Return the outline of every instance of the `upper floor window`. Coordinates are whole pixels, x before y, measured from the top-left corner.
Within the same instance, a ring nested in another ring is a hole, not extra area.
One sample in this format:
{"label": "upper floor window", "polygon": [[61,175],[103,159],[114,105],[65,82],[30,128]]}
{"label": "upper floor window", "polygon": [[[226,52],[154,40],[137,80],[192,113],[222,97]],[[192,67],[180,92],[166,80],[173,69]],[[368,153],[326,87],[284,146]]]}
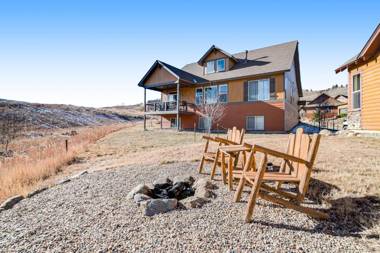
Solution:
{"label": "upper floor window", "polygon": [[352,93],[352,105],[353,109],[357,109],[361,108],[361,81],[360,74],[357,74],[353,76],[353,83],[352,88],[353,86]]}
{"label": "upper floor window", "polygon": [[203,88],[196,88],[195,95],[195,102],[198,106],[199,105],[203,103]]}
{"label": "upper floor window", "polygon": [[215,61],[208,61],[206,67],[206,72],[207,74],[214,73],[215,73]]}
{"label": "upper floor window", "polygon": [[269,100],[270,98],[270,79],[262,79],[260,80],[248,81],[248,101],[256,101]]}
{"label": "upper floor window", "polygon": [[218,59],[216,60],[212,60],[207,62],[206,64],[206,68],[205,72],[206,74],[210,74],[212,73],[225,71],[225,59]]}
{"label": "upper floor window", "polygon": [[225,59],[218,59],[216,62],[216,72],[226,71],[225,70]]}
{"label": "upper floor window", "polygon": [[228,102],[228,85],[226,84],[222,84],[218,86],[219,88],[219,102],[225,103]]}

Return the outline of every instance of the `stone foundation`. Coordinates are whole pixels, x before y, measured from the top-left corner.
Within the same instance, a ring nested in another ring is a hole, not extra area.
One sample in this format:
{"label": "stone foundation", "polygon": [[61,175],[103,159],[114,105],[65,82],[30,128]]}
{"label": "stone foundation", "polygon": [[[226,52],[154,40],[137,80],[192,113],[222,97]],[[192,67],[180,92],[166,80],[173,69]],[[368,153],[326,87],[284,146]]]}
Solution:
{"label": "stone foundation", "polygon": [[349,129],[361,129],[361,111],[349,111],[347,116],[348,128]]}

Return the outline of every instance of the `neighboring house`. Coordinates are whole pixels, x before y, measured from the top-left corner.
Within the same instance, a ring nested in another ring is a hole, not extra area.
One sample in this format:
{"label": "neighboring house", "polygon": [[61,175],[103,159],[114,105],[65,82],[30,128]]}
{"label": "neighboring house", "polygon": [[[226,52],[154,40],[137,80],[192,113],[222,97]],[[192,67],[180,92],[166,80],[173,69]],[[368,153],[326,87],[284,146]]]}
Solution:
{"label": "neighboring house", "polygon": [[[298,48],[298,41],[290,42],[235,54],[231,54],[215,46],[211,47],[197,62],[189,64],[180,69],[158,60],[152,66],[138,85],[144,88],[145,115],[161,115],[161,127],[176,127],[180,129],[204,129],[206,124],[207,120],[200,112],[199,108],[205,103],[212,104],[218,101],[224,104],[225,110],[224,116],[217,125],[213,124],[212,129],[224,129],[233,127],[244,128],[248,130],[281,132],[289,130],[298,123],[298,101],[302,94],[300,75]],[[146,89],[154,90],[161,92],[161,103],[146,103]]]}
{"label": "neighboring house", "polygon": [[306,104],[300,108],[300,116],[303,121],[313,121],[315,113],[320,112],[324,119],[328,119],[335,118],[341,114],[345,114],[344,108],[347,104],[346,97],[343,95],[339,95],[335,97],[332,97],[325,93],[321,93],[312,100],[310,101],[306,101]]}
{"label": "neighboring house", "polygon": [[371,36],[358,55],[357,55],[335,70],[336,74],[347,69],[349,74],[348,97],[348,129],[380,130],[380,23]]}

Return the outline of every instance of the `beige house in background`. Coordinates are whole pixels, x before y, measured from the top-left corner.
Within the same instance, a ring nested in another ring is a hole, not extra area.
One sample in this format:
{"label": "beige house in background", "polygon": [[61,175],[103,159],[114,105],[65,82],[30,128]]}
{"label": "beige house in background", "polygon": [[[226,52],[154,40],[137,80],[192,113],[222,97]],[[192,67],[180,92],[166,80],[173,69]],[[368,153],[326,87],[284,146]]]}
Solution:
{"label": "beige house in background", "polygon": [[334,71],[338,73],[347,69],[349,78],[348,85],[348,128],[351,129],[376,130],[380,130],[380,23],[371,36],[358,55],[355,56]]}

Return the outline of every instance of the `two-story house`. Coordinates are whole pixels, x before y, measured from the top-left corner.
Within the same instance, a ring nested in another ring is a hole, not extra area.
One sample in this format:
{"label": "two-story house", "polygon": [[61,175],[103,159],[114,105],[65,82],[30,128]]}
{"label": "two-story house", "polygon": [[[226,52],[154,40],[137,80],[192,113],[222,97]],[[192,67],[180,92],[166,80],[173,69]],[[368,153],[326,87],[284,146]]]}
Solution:
{"label": "two-story house", "polygon": [[[208,122],[199,109],[203,104],[224,103],[224,116],[212,128],[226,129],[234,126],[252,131],[284,132],[289,130],[299,122],[298,109],[298,101],[302,94],[299,63],[298,42],[293,41],[286,43],[280,44],[254,50],[231,54],[215,46],[211,47],[197,62],[188,64],[180,69],[158,60],[152,66],[141,80],[138,85],[144,88],[144,101],[145,115],[161,115],[161,127],[175,127],[186,130],[195,129],[203,129]],[[161,101],[157,103],[146,103],[146,89],[161,91]]]}
{"label": "two-story house", "polygon": [[347,117],[349,129],[380,130],[380,48],[380,23],[377,27],[367,42],[359,53],[335,70],[336,74],[347,69],[348,71],[348,113]]}

